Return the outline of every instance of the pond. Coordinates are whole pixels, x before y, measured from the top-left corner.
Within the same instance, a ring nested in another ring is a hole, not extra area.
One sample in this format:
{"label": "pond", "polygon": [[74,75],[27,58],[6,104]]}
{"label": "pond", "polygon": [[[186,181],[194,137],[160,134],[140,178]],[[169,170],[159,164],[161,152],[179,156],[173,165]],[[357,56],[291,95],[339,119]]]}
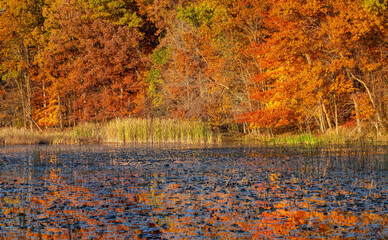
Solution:
{"label": "pond", "polygon": [[135,145],[131,146],[105,145],[84,145],[80,146],[12,146],[0,147],[0,235],[0,239],[311,239],[388,239],[388,188],[387,171],[388,153],[386,145],[367,149],[339,147],[331,148],[228,146],[208,147]]}

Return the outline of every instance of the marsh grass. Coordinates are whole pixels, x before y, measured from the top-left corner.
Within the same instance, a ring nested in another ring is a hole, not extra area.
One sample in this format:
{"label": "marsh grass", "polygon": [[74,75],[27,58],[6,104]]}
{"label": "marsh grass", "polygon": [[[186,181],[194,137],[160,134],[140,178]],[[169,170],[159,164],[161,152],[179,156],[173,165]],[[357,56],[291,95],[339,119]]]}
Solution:
{"label": "marsh grass", "polygon": [[[208,125],[199,121],[184,121],[173,119],[162,119],[158,118],[138,119],[127,118],[129,119],[116,119],[111,121],[100,127],[98,136],[108,142],[145,142],[168,143],[213,143],[220,140],[215,136]],[[93,136],[96,135],[92,133]]]}
{"label": "marsh grass", "polygon": [[26,129],[20,128],[0,128],[0,145],[21,145],[44,144],[67,144],[72,142],[71,136],[65,131],[46,130],[44,131],[31,131]]}
{"label": "marsh grass", "polygon": [[[338,173],[338,179],[345,179],[348,177],[352,177],[357,175],[374,171],[388,171],[388,143],[385,137],[377,140],[375,138],[367,137],[352,138],[343,136],[339,136],[332,138],[325,136],[317,136],[310,134],[293,135],[262,138],[256,145],[261,146],[261,150],[266,156],[263,166],[267,166],[269,170],[281,168],[288,169],[294,169],[298,172],[302,173],[303,177],[324,177],[329,173]],[[289,161],[294,158],[298,158],[298,161]]]}
{"label": "marsh grass", "polygon": [[298,146],[300,145],[312,147],[319,147],[336,145],[340,145],[353,146],[355,142],[366,144],[369,145],[374,145],[383,143],[388,144],[388,135],[378,136],[365,134],[361,135],[353,134],[347,131],[342,131],[337,134],[333,132],[328,132],[324,134],[303,133],[293,134],[286,134],[273,136],[265,135],[257,136],[253,139],[256,143],[268,146],[274,147],[282,145],[283,146]]}
{"label": "marsh grass", "polygon": [[317,172],[324,175],[328,172],[334,171],[339,172],[344,176],[352,177],[358,174],[377,170],[378,171],[387,171],[388,161],[388,151],[387,142],[383,141],[375,141],[371,139],[360,138],[353,141],[347,141],[346,144],[330,144],[310,146],[301,146],[296,148],[298,153],[304,156],[303,160],[299,163],[296,163],[301,167],[308,168],[306,172]]}
{"label": "marsh grass", "polygon": [[[55,129],[49,129],[42,131],[30,131],[25,129],[13,128],[0,128],[0,145],[35,144],[73,144],[96,143],[187,143],[191,144],[204,143],[219,143],[223,141],[227,142],[229,138],[236,140],[242,135],[232,137],[222,138],[220,134],[214,133],[209,125],[203,122],[197,121],[186,121],[174,119],[150,118],[130,118],[122,119],[118,118],[104,123],[83,123],[71,129],[66,129],[62,131]],[[355,142],[373,146],[388,143],[388,136],[374,136],[366,134],[360,135],[354,135],[355,131],[351,131],[343,129],[337,134],[332,131],[322,134],[305,133],[291,134],[287,134],[274,136],[255,134],[250,136],[246,134],[243,138],[246,143],[261,145],[267,147],[278,147],[282,146],[295,147],[301,146],[307,148],[326,147],[330,147],[334,145],[345,145],[348,147],[354,146]]]}
{"label": "marsh grass", "polygon": [[219,136],[215,135],[208,124],[198,121],[184,121],[172,119],[149,118],[145,119],[131,118],[125,119],[115,119],[105,123],[84,123],[71,129],[67,129],[62,131],[58,130],[30,131],[25,129],[11,128],[0,128],[0,145],[37,144],[72,144],[95,143],[148,143],[152,142],[159,143],[188,143],[192,144],[203,143],[216,143],[221,141]]}

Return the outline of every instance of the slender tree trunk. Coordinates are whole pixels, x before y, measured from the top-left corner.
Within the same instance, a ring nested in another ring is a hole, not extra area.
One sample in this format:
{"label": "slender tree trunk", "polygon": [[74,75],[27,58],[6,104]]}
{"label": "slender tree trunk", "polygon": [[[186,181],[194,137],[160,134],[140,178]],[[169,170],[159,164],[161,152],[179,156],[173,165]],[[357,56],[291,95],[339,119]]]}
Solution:
{"label": "slender tree trunk", "polygon": [[324,114],[325,112],[326,119],[328,126],[329,129],[333,128],[332,127],[329,115],[324,104],[325,103],[321,103]]}
{"label": "slender tree trunk", "polygon": [[60,94],[58,92],[58,114],[59,126],[61,130],[63,129],[63,125],[62,110]]}
{"label": "slender tree trunk", "polygon": [[27,74],[23,73],[23,75],[16,78],[15,82],[16,82],[21,101],[22,109],[23,121],[23,125],[26,130],[29,127],[32,131],[33,127],[32,117],[31,100],[31,91],[30,82],[28,77]]}
{"label": "slender tree trunk", "polygon": [[322,105],[319,101],[318,110],[319,117],[318,120],[319,118],[319,123],[321,131],[323,134],[325,131],[325,122],[323,114]]}
{"label": "slender tree trunk", "polygon": [[72,113],[73,127],[77,126],[76,125],[76,118],[75,114],[76,116],[75,101],[75,95],[76,94],[72,93]]}
{"label": "slender tree trunk", "polygon": [[334,93],[334,100],[335,116],[335,120],[336,132],[337,136],[339,134],[338,119],[338,112],[336,100],[336,96]]}
{"label": "slender tree trunk", "polygon": [[[47,104],[46,99],[45,84],[44,79],[42,79],[42,83],[43,97],[43,101],[44,115],[44,119],[47,119]],[[47,128],[47,126],[44,127]]]}
{"label": "slender tree trunk", "polygon": [[72,110],[71,99],[69,96],[67,99],[67,105],[66,114],[65,118],[67,122],[67,126],[71,127],[71,118]]}
{"label": "slender tree trunk", "polygon": [[25,106],[26,104],[26,109],[27,121],[29,125],[31,131],[33,130],[33,126],[32,111],[31,100],[32,96],[31,83],[29,77],[26,72],[24,72],[24,76],[26,88],[26,97],[25,102],[26,100]]}
{"label": "slender tree trunk", "polygon": [[28,124],[31,131],[33,130],[32,107],[31,102],[32,97],[32,93],[31,82],[28,73],[30,64],[29,51],[26,45],[22,43],[19,46],[19,52],[24,59],[25,61],[26,67],[20,72],[24,81],[24,84],[22,81],[22,93],[23,91],[23,85],[25,85],[25,92],[24,94],[26,95],[24,99],[25,103],[24,102],[25,110],[25,118],[26,122],[25,127],[27,127],[27,123]]}
{"label": "slender tree trunk", "polygon": [[359,114],[359,109],[358,104],[356,100],[356,95],[355,97],[353,94],[352,99],[354,103],[355,110],[356,116],[357,126],[357,130],[358,134],[361,134],[362,130],[361,124],[361,120]]}
{"label": "slender tree trunk", "polygon": [[18,92],[20,96],[22,108],[22,114],[23,118],[22,119],[24,128],[27,129],[27,116],[26,112],[25,97],[26,97],[24,93],[23,87],[23,83],[19,76],[15,80],[15,82],[17,86]]}
{"label": "slender tree trunk", "polygon": [[[348,71],[348,72],[354,80],[355,80],[361,83],[365,88],[367,92],[369,98],[371,102],[373,107],[376,111],[377,125],[382,127],[383,129],[384,127],[384,126],[381,119],[379,111],[379,109],[377,109],[375,102],[373,98],[370,90],[365,82],[361,79],[357,77],[349,70]],[[378,135],[380,135],[381,134],[379,130],[379,127],[376,128]]]}

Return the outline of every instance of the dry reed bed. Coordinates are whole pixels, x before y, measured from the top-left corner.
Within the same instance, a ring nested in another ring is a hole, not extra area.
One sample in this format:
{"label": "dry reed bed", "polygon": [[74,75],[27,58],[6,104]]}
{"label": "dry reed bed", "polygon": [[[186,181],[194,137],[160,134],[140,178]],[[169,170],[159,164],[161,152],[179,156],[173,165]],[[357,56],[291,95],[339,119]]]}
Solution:
{"label": "dry reed bed", "polygon": [[149,142],[164,143],[215,143],[220,141],[220,136],[216,136],[212,131],[208,124],[198,121],[184,121],[169,119],[150,118],[146,119],[129,118],[127,119],[115,119],[105,123],[84,123],[72,129],[67,129],[62,131],[58,130],[30,131],[25,129],[11,128],[0,128],[0,145],[33,144],[69,144],[92,143],[145,143]]}
{"label": "dry reed bed", "polygon": [[[0,128],[0,145],[16,145],[47,144],[71,144],[94,143],[147,143],[151,142],[158,143],[221,143],[221,135],[213,132],[208,124],[198,121],[185,121],[174,119],[148,118],[147,119],[133,118],[127,118],[125,119],[114,119],[105,123],[84,123],[76,127],[67,129],[61,131],[57,129],[49,129],[42,131],[31,131],[21,128]],[[242,138],[237,136],[238,132],[232,139],[239,140],[246,143],[252,143],[256,145],[263,145],[267,147],[296,146],[300,145],[311,147],[329,147],[335,145],[344,145],[348,146],[363,145],[373,146],[378,145],[387,145],[388,141],[388,136],[359,136],[346,131],[342,131],[338,134],[331,133],[316,135],[309,133],[303,133],[291,135],[282,135],[273,137],[266,135],[246,135]]]}

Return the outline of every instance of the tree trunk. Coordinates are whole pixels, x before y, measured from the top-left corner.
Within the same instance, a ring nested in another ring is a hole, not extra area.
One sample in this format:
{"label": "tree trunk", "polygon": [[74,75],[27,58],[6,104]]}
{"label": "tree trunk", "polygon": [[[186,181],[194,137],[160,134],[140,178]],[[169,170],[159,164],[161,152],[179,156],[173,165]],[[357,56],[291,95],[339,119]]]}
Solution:
{"label": "tree trunk", "polygon": [[23,124],[24,128],[27,129],[27,118],[25,102],[25,95],[23,89],[23,83],[19,76],[15,80],[17,86],[18,92],[18,93],[20,96],[22,108]]}
{"label": "tree trunk", "polygon": [[321,103],[324,114],[325,112],[326,119],[328,126],[329,129],[333,128],[332,127],[331,123],[330,118],[327,111],[325,106],[324,103]]}
{"label": "tree trunk", "polygon": [[29,125],[30,130],[32,131],[33,129],[32,109],[31,102],[32,91],[31,88],[31,83],[29,77],[26,72],[24,72],[24,76],[26,88],[26,96],[25,103],[26,109],[27,121]]}
{"label": "tree trunk", "polygon": [[63,120],[62,116],[61,101],[60,95],[58,92],[58,114],[59,126],[62,131],[63,129]]}
{"label": "tree trunk", "polygon": [[335,116],[335,120],[336,132],[337,136],[339,134],[338,123],[338,112],[336,100],[336,96],[334,93],[334,100]]}
{"label": "tree trunk", "polygon": [[322,133],[325,133],[325,122],[323,114],[322,105],[319,101],[318,110],[319,117],[318,119],[320,128]]}
{"label": "tree trunk", "polygon": [[[359,78],[357,78],[349,69],[348,72],[354,80],[355,80],[361,83],[365,88],[367,92],[369,98],[371,102],[373,107],[376,111],[377,125],[375,126],[382,126],[380,127],[384,128],[384,126],[381,119],[379,112],[379,109],[377,109],[375,102],[372,96],[371,92],[365,82]],[[381,134],[379,130],[379,127],[376,128],[378,135],[382,135]]]}
{"label": "tree trunk", "polygon": [[361,134],[362,130],[361,124],[361,120],[359,114],[359,109],[358,104],[356,100],[356,96],[354,95],[353,94],[352,99],[354,103],[355,110],[356,116],[357,126],[357,130],[358,134]]}

